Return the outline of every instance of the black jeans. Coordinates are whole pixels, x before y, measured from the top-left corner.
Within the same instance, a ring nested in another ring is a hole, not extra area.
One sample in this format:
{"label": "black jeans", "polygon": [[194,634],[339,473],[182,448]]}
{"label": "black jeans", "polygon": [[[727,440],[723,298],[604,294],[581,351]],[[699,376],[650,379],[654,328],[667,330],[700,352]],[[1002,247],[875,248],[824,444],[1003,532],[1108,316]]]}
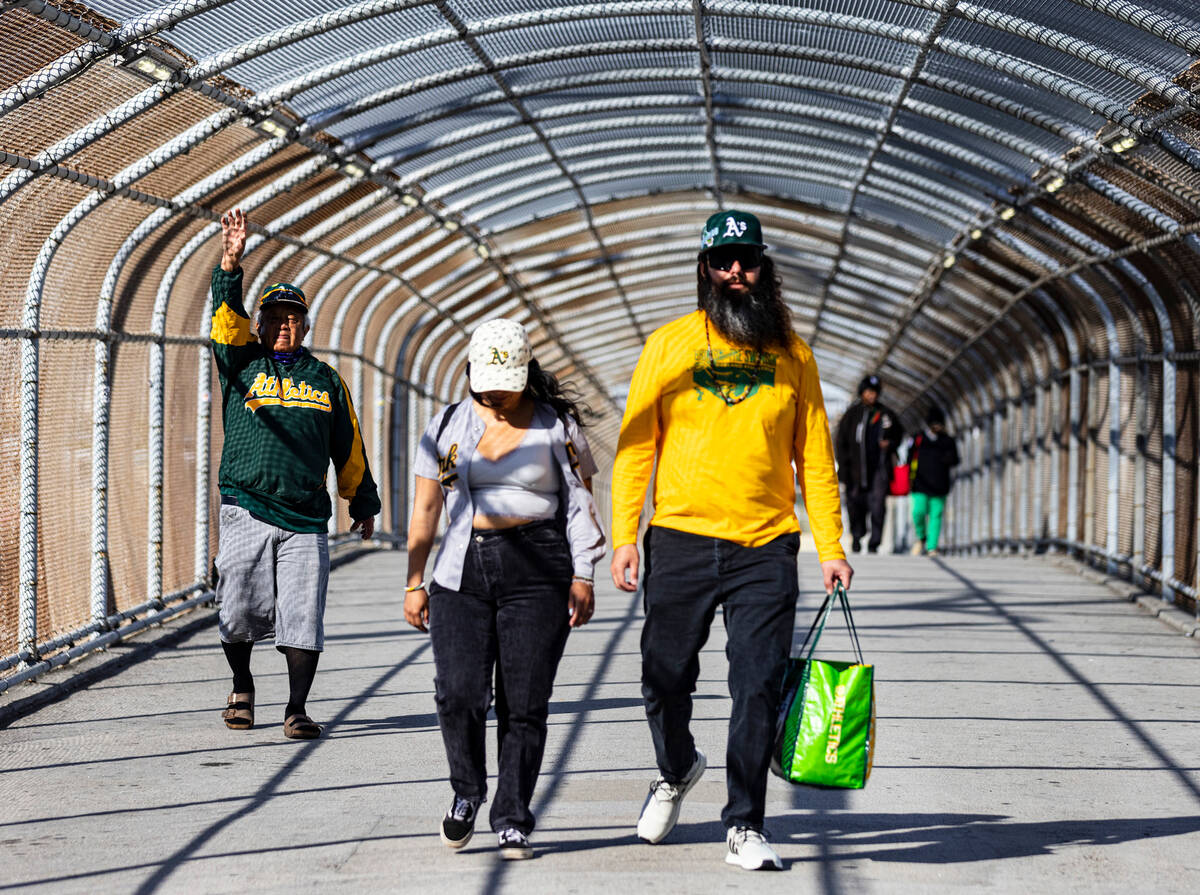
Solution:
{"label": "black jeans", "polygon": [[569,631],[568,602],[572,565],[567,543],[555,522],[546,520],[502,531],[473,531],[459,590],[455,591],[433,584],[430,589],[429,622],[435,665],[436,704],[454,792],[465,798],[484,799],[488,793],[485,753],[486,716],[492,697],[494,671],[498,746],[498,777],[490,814],[493,831],[513,827],[527,834],[535,827],[529,807],[542,760],[547,732],[548,705],[556,671]]}
{"label": "black jeans", "polygon": [[869,516],[871,525],[868,549],[878,549],[882,540],[886,511],[886,502],[890,487],[890,470],[886,458],[876,468],[869,478],[869,487],[865,489],[856,484],[847,485],[847,507],[852,538],[859,542],[867,533],[867,521]]}
{"label": "black jeans", "polygon": [[762,829],[767,780],[781,682],[791,647],[798,590],[797,561],[799,534],[783,535],[762,546],[750,548],[725,540],[651,526],[645,536],[644,600],[646,617],[642,635],[642,691],[659,769],[666,781],[678,783],[685,777],[694,760],[695,744],[689,728],[692,712],[692,698],[699,672],[699,653],[707,639],[717,606],[722,605],[727,638],[728,684],[732,701],[726,756],[728,800],[721,814],[724,825]]}

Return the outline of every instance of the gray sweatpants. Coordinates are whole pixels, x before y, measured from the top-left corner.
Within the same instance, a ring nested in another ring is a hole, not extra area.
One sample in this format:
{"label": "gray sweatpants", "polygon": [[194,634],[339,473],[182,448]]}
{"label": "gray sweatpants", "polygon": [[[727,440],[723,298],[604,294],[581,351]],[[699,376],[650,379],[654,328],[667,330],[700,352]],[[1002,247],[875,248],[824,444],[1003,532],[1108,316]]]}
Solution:
{"label": "gray sweatpants", "polygon": [[321,651],[323,647],[323,624],[329,569],[327,533],[298,533],[277,527],[254,517],[243,507],[223,503],[220,508],[216,598],[219,606],[219,636],[225,642],[259,641],[273,637],[276,646]]}

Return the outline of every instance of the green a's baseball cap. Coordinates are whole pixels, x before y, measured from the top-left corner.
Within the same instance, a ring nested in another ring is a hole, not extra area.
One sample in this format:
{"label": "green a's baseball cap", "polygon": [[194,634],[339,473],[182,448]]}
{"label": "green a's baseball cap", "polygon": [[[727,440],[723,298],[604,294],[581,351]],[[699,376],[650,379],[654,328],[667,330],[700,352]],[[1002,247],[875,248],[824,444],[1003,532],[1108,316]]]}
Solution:
{"label": "green a's baseball cap", "polygon": [[707,220],[701,234],[701,252],[727,245],[751,245],[766,249],[762,240],[761,224],[754,214],[734,209],[712,214]]}
{"label": "green a's baseball cap", "polygon": [[277,304],[287,304],[296,306],[307,315],[308,309],[307,300],[302,290],[293,284],[280,282],[269,285],[264,290],[259,302],[260,309]]}

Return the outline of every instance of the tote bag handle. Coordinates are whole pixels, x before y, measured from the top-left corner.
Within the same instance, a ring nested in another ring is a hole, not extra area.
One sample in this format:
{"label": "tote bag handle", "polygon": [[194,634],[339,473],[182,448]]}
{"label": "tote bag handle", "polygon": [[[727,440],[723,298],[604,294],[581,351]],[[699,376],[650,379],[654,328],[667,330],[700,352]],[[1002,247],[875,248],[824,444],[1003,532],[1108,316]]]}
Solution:
{"label": "tote bag handle", "polygon": [[855,655],[859,664],[865,664],[859,640],[849,604],[847,592],[840,581],[835,584],[833,593],[827,595],[815,618],[800,648],[800,658],[806,660],[812,658],[827,621],[835,603],[840,603],[850,636]]}

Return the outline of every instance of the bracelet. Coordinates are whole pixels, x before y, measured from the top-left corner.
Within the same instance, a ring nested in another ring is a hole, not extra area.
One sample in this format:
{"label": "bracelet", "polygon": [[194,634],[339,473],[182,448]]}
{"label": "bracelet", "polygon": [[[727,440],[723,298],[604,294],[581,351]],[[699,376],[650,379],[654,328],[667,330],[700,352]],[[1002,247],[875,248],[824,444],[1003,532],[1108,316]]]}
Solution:
{"label": "bracelet", "polygon": [[415,586],[405,586],[405,594],[412,592],[424,590],[426,589],[427,583],[423,580],[419,585]]}
{"label": "bracelet", "polygon": [[585,583],[589,585],[594,585],[594,579],[590,577],[579,576],[574,574],[572,577],[572,581],[577,581]]}

